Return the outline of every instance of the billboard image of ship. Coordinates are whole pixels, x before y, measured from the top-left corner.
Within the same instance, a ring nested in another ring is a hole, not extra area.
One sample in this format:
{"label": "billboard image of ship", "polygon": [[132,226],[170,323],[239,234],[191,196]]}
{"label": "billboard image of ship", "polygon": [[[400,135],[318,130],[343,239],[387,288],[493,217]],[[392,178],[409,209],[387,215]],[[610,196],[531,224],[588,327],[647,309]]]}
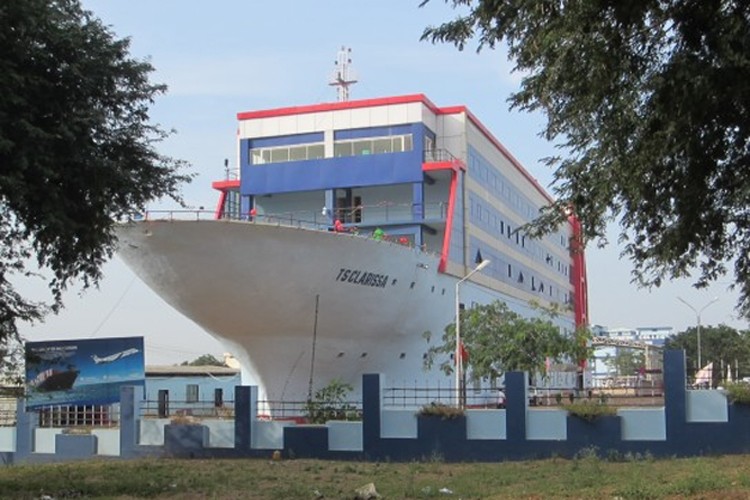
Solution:
{"label": "billboard image of ship", "polygon": [[120,402],[120,387],[128,385],[143,388],[145,379],[144,346],[143,337],[123,337],[116,338],[29,342],[25,345],[26,373],[26,407],[30,409],[53,405],[102,405]]}

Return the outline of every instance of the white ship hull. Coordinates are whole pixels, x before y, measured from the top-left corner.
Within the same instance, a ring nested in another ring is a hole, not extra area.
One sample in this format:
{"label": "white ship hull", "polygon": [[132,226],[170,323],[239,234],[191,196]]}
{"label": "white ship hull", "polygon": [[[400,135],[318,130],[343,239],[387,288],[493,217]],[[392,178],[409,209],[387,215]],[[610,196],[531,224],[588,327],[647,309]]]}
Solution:
{"label": "white ship hull", "polygon": [[129,266],[168,303],[225,343],[243,364],[243,380],[259,385],[260,398],[270,401],[305,401],[311,386],[314,392],[336,378],[353,385],[358,398],[363,373],[384,373],[390,386],[453,387],[452,379],[436,369],[428,372],[423,369],[423,356],[429,346],[423,332],[430,331],[433,342],[439,341],[445,327],[454,320],[454,287],[457,279],[437,272],[439,258],[395,243],[342,234],[257,223],[218,220],[214,221],[151,221],[134,223],[119,228],[120,253]]}

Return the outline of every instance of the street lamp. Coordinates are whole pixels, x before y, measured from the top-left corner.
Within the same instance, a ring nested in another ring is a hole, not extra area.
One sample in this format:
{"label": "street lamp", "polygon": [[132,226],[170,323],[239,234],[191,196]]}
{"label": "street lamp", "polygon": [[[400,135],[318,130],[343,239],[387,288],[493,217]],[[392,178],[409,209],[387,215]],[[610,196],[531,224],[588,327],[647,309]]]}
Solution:
{"label": "street lamp", "polygon": [[701,313],[709,306],[719,300],[719,297],[715,297],[701,308],[697,310],[690,304],[686,301],[679,297],[676,298],[689,307],[696,314],[697,322],[697,354],[698,368],[699,370],[703,368],[701,356]]}
{"label": "street lamp", "polygon": [[455,346],[456,382],[456,398],[457,406],[461,406],[461,384],[463,368],[462,363],[461,348],[460,325],[460,309],[459,286],[476,273],[480,271],[490,264],[490,260],[484,259],[472,270],[463,278],[458,281],[455,286]]}

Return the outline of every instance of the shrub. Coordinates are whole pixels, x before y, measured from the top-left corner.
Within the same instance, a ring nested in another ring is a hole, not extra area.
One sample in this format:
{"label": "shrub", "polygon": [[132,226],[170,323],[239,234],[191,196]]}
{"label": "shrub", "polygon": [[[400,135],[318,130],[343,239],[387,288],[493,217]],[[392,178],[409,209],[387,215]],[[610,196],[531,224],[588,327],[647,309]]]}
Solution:
{"label": "shrub", "polygon": [[436,416],[440,417],[444,420],[457,418],[465,414],[463,409],[458,407],[446,405],[442,403],[433,402],[424,406],[419,410],[419,415],[428,416]]}
{"label": "shrub", "polygon": [[616,408],[597,402],[589,400],[582,400],[580,401],[562,406],[571,414],[588,421],[592,421],[601,416],[609,416],[616,415]]}
{"label": "shrub", "polygon": [[725,389],[728,400],[732,403],[741,404],[750,404],[750,384],[742,382],[726,382]]}
{"label": "shrub", "polygon": [[353,389],[351,385],[335,379],[326,386],[315,393],[313,398],[306,403],[304,408],[306,416],[311,423],[322,424],[330,420],[361,420],[361,412],[354,406],[346,402],[349,394]]}

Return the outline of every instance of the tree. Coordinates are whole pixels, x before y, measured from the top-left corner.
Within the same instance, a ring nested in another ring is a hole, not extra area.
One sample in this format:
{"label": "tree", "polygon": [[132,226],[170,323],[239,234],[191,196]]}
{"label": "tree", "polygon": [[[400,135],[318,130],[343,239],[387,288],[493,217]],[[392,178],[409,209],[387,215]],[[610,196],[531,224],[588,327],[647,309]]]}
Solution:
{"label": "tree", "polygon": [[730,0],[703,1],[542,1],[445,0],[464,12],[457,19],[425,30],[421,39],[437,42],[451,42],[461,49],[475,36],[480,49],[506,43],[516,71],[523,73],[521,89],[508,99],[514,108],[545,113],[548,121],[541,135],[561,148],[563,154],[545,160],[554,169],[556,199],[527,230],[536,237],[560,225],[573,208],[581,223],[584,240],[604,244],[607,222],[618,221],[625,254],[634,263],[633,280],[643,286],[659,286],[665,279],[694,276],[694,285],[700,288],[726,273],[733,261],[735,284],[740,290],[738,309],[750,318],[750,87],[750,3]]}
{"label": "tree", "polygon": [[[26,0],[0,3],[0,135],[0,265],[0,339],[18,336],[17,321],[40,321],[49,310],[56,312],[62,307],[62,292],[77,279],[85,289],[99,282],[102,264],[111,257],[116,247],[115,224],[153,199],[167,196],[181,202],[177,188],[191,177],[180,173],[185,163],[160,155],[154,148],[168,133],[149,123],[149,107],[167,87],[150,83],[148,77],[153,68],[149,63],[130,58],[128,39],[116,39],[111,31],[75,0]],[[34,262],[43,273],[52,273],[47,282],[53,298],[49,305],[26,299],[10,280],[34,277]]]}
{"label": "tree", "polygon": [[181,364],[181,366],[219,366],[223,367],[227,365],[218,359],[214,356],[210,354],[204,354],[189,362],[184,360]]}
{"label": "tree", "polygon": [[[460,313],[462,341],[468,354],[468,358],[465,362],[466,369],[474,379],[485,378],[495,379],[505,371],[526,371],[530,373],[543,372],[547,358],[559,360],[573,352],[575,342],[574,337],[567,337],[560,333],[559,328],[550,322],[550,311],[542,311],[542,317],[534,318],[525,318],[512,311],[502,302],[496,301],[490,304],[478,306]],[[447,375],[453,372],[454,361],[451,357],[455,351],[455,324],[449,324],[444,331],[441,344],[431,346],[427,351],[424,362],[425,367],[429,369],[439,360],[439,366]],[[430,335],[427,331],[424,336],[429,340]]]}
{"label": "tree", "polygon": [[618,376],[628,376],[637,374],[641,368],[645,368],[645,353],[641,350],[637,350],[626,348],[618,347],[614,356],[607,355],[604,362],[609,365],[615,371]]}
{"label": "tree", "polygon": [[[714,378],[717,383],[725,376],[727,364],[732,367],[733,375],[740,377],[750,375],[750,331],[740,331],[725,325],[701,326],[701,343],[702,361],[704,365],[714,361]],[[665,347],[669,349],[685,349],[688,365],[691,370],[696,370],[702,368],[697,366],[697,328],[693,327],[679,333],[667,340]],[[734,367],[739,367],[739,373],[734,373]]]}

